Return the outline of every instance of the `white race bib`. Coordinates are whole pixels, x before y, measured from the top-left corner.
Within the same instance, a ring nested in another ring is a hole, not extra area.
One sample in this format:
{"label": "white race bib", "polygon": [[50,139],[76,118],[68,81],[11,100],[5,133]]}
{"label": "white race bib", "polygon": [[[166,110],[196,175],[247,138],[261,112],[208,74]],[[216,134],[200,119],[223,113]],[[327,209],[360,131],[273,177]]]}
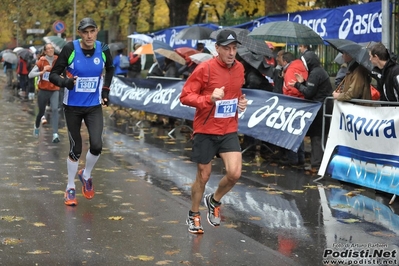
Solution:
{"label": "white race bib", "polygon": [[99,78],[97,77],[78,77],[76,80],[76,92],[86,92],[91,93],[95,92],[98,86],[99,82]]}
{"label": "white race bib", "polygon": [[44,72],[42,76],[42,80],[47,81],[49,81],[49,78],[50,72]]}
{"label": "white race bib", "polygon": [[216,105],[214,117],[217,118],[227,118],[234,117],[236,114],[238,103],[238,99],[236,98],[237,99],[225,100],[219,100],[215,102],[215,107]]}

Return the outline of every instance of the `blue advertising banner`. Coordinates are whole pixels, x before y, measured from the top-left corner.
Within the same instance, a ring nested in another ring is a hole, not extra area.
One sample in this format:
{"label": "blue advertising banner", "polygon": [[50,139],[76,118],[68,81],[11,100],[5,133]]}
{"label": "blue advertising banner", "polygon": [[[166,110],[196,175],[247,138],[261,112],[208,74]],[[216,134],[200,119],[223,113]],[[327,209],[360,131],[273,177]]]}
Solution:
{"label": "blue advertising banner", "polygon": [[[242,89],[248,100],[248,108],[243,112],[239,113],[239,132],[255,138],[290,150],[297,151],[309,127],[321,106],[320,102],[314,102],[265,91],[252,89]],[[111,84],[110,99],[112,104],[143,111],[189,120],[193,120],[195,111],[194,108],[182,105],[179,98],[185,81],[181,80],[171,80],[159,78],[153,79],[133,79],[118,77],[114,77]]]}
{"label": "blue advertising banner", "polygon": [[[328,39],[348,39],[358,43],[374,41],[381,41],[382,25],[382,9],[381,2],[371,2],[366,4],[344,6],[331,9],[321,9],[269,16],[267,16],[241,24],[230,26],[233,27],[247,29],[251,31],[255,28],[265,23],[279,21],[292,21],[309,26],[323,38]],[[189,26],[180,26],[174,27],[160,31],[154,33],[154,39],[168,43],[171,47],[176,48],[184,46],[195,47],[197,40],[175,40],[176,33]],[[216,30],[218,26],[214,24],[197,24],[200,26],[210,27]],[[211,42],[211,40],[202,40],[206,43]]]}

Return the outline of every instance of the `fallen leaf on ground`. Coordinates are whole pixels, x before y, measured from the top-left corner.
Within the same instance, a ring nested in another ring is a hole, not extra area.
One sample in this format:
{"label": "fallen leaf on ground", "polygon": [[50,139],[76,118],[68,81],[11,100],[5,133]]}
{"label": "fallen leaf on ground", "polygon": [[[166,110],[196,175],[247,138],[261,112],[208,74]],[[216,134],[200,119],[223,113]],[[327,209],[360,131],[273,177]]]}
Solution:
{"label": "fallen leaf on ground", "polygon": [[167,251],[166,250],[165,255],[174,255],[180,253],[180,250],[169,250],[171,251]]}
{"label": "fallen leaf on ground", "polygon": [[164,261],[159,261],[154,264],[156,265],[167,265],[173,262],[174,261],[168,260],[162,260]]}
{"label": "fallen leaf on ground", "polygon": [[317,189],[318,187],[319,186],[311,185],[306,185],[302,187],[312,189]]}
{"label": "fallen leaf on ground", "polygon": [[3,245],[14,245],[19,244],[23,242],[21,239],[11,238],[5,238],[2,242]]}
{"label": "fallen leaf on ground", "polygon": [[304,193],[304,190],[291,190],[292,193]]}
{"label": "fallen leaf on ground", "polygon": [[230,224],[232,223],[228,224],[224,224],[224,227],[231,228],[237,228],[238,226],[234,224]]}
{"label": "fallen leaf on ground", "polygon": [[351,191],[347,193],[344,195],[348,197],[353,197],[359,195],[360,193],[360,191]]}
{"label": "fallen leaf on ground", "polygon": [[257,221],[261,220],[261,217],[252,216],[248,218],[250,219],[248,220],[253,220]]}
{"label": "fallen leaf on ground", "polygon": [[43,223],[37,222],[32,224],[37,227],[42,227],[47,226]]}
{"label": "fallen leaf on ground", "polygon": [[110,220],[121,220],[125,219],[121,216],[111,216],[107,218]]}
{"label": "fallen leaf on ground", "polygon": [[49,251],[35,250],[33,251],[27,252],[27,254],[32,254],[36,255],[41,254],[49,254],[50,252]]}
{"label": "fallen leaf on ground", "polygon": [[1,216],[1,220],[7,221],[9,222],[20,221],[24,219],[22,217],[12,216]]}
{"label": "fallen leaf on ground", "polygon": [[151,261],[155,258],[152,256],[141,255],[135,256],[125,255],[126,259],[128,259],[130,261],[136,260],[145,261]]}
{"label": "fallen leaf on ground", "polygon": [[339,221],[350,224],[353,223],[362,222],[358,219],[351,218],[347,219],[338,219],[338,221]]}

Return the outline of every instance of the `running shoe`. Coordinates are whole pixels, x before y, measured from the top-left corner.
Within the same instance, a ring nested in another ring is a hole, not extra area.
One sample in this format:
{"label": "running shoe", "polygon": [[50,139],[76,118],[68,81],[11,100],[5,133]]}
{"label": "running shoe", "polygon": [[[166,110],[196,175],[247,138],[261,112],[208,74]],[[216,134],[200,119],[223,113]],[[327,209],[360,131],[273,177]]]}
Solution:
{"label": "running shoe", "polygon": [[43,125],[47,124],[48,121],[47,120],[45,116],[43,115],[41,119],[41,124]]}
{"label": "running shoe", "polygon": [[197,234],[203,234],[204,232],[203,228],[201,224],[201,219],[200,214],[195,214],[197,215],[191,216],[189,215],[186,221],[186,223],[188,226],[188,230],[190,233]]}
{"label": "running shoe", "polygon": [[59,137],[59,135],[57,133],[53,133],[53,137],[52,142],[55,143],[59,143],[60,142]]}
{"label": "running shoe", "polygon": [[218,205],[214,205],[211,201],[213,194],[209,194],[204,196],[204,202],[207,208],[208,208],[207,217],[208,222],[213,226],[219,226],[221,221],[220,210],[220,204]]}
{"label": "running shoe", "polygon": [[75,189],[71,188],[65,191],[64,197],[64,201],[65,205],[71,206],[75,206],[77,205],[77,201],[76,196]]}
{"label": "running shoe", "polygon": [[40,128],[37,128],[34,126],[33,136],[35,137],[39,137],[40,130],[38,129]]}
{"label": "running shoe", "polygon": [[82,183],[82,193],[84,196],[84,197],[88,199],[92,199],[94,196],[94,188],[92,184],[92,179],[91,177],[87,180],[84,179],[83,175],[84,169],[82,169],[78,171],[78,176],[80,180]]}

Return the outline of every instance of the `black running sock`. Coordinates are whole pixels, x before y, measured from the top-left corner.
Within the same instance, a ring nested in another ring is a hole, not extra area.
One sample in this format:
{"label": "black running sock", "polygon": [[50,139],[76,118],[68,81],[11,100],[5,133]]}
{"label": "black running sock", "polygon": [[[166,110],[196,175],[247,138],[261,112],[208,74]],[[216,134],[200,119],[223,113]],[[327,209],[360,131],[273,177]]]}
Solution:
{"label": "black running sock", "polygon": [[213,197],[213,194],[211,197],[211,202],[214,206],[218,206],[221,205],[221,202],[216,201]]}
{"label": "black running sock", "polygon": [[200,212],[192,212],[190,209],[189,212],[189,216],[193,216],[200,215]]}

